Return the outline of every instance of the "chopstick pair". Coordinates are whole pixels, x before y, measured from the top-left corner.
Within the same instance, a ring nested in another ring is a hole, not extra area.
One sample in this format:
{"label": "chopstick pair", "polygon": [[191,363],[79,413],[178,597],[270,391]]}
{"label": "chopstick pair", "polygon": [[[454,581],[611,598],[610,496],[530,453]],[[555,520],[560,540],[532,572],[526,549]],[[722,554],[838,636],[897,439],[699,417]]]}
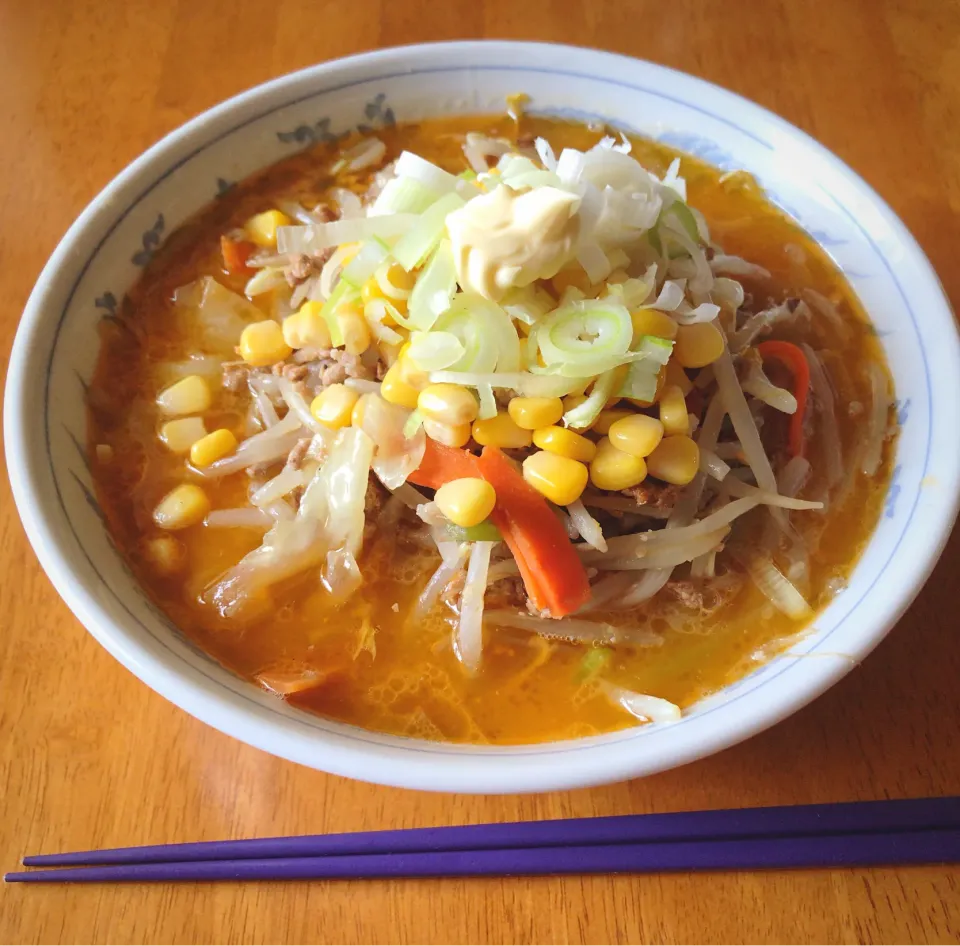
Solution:
{"label": "chopstick pair", "polygon": [[69,868],[8,873],[7,882],[77,882],[257,880],[589,873],[858,866],[960,862],[960,797],[939,798],[626,816],[163,845],[24,857],[24,866]]}

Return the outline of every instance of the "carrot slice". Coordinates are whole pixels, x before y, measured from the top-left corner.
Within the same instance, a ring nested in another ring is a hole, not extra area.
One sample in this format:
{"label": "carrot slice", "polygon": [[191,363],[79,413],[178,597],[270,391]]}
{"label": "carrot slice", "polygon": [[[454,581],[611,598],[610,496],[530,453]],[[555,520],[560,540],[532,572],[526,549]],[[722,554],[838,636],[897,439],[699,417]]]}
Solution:
{"label": "carrot slice", "polygon": [[772,358],[784,364],[793,376],[793,393],[797,403],[797,409],[790,420],[788,443],[791,456],[803,456],[805,451],[804,422],[810,385],[810,371],[808,362],[801,348],[793,343],[777,340],[769,340],[758,344],[757,350],[763,359]]}
{"label": "carrot slice", "polygon": [[529,595],[538,609],[549,611],[552,617],[559,618],[575,612],[590,599],[591,591],[587,574],[564,528],[541,494],[531,487],[515,469],[499,448],[487,446],[477,464],[483,478],[492,484],[497,494],[497,502],[491,518],[500,531],[515,557]]}
{"label": "carrot slice", "polygon": [[256,249],[255,245],[249,241],[235,240],[226,236],[221,236],[221,250],[224,266],[228,273],[244,273],[253,271],[247,265],[247,261]]}
{"label": "carrot slice", "polygon": [[543,497],[524,480],[498,448],[486,447],[479,458],[462,449],[446,447],[427,437],[427,446],[421,466],[409,476],[410,482],[435,489],[453,479],[479,476],[492,484],[498,497],[491,519],[500,531],[516,560],[528,594],[536,607],[558,618],[574,612],[590,599],[591,592],[586,572],[564,528]]}
{"label": "carrot slice", "polygon": [[452,480],[479,476],[477,464],[479,458],[462,449],[445,446],[427,436],[425,453],[420,465],[408,478],[411,483],[435,489]]}

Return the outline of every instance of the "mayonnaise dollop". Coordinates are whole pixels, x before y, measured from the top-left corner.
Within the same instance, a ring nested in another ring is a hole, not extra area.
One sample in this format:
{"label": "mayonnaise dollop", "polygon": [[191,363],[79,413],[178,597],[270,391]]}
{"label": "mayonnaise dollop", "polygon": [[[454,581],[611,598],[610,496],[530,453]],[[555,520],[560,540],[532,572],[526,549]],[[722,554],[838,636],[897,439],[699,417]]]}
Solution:
{"label": "mayonnaise dollop", "polygon": [[579,219],[576,213],[579,203],[578,196],[553,187],[540,187],[524,192],[517,192],[502,184],[491,192],[473,200],[447,217],[446,223],[456,262],[459,283],[465,291],[472,291],[492,300],[500,299],[509,288],[526,286],[538,279],[552,277],[571,259],[579,230]]}

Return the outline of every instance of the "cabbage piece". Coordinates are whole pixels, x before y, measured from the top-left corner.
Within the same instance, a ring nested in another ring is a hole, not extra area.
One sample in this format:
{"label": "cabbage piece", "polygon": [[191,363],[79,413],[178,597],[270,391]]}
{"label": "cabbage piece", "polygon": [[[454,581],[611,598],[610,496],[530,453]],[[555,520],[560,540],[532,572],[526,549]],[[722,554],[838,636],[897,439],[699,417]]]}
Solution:
{"label": "cabbage piece", "polygon": [[326,535],[330,548],[341,548],[355,557],[359,554],[362,541],[365,518],[364,507],[369,474],[373,458],[374,442],[364,431],[354,427],[347,427],[339,430],[321,471],[326,489],[327,506]]}
{"label": "cabbage piece", "polygon": [[362,428],[376,446],[372,462],[373,471],[388,489],[396,489],[404,483],[409,474],[419,467],[425,450],[425,434],[418,423],[414,425],[410,423],[411,414],[406,409],[386,401],[378,394],[364,394],[361,399]]}
{"label": "cabbage piece", "polygon": [[196,309],[197,320],[201,330],[203,341],[217,347],[234,346],[247,324],[264,319],[263,312],[245,298],[229,290],[211,277],[204,277],[177,289],[172,297],[176,306]]}

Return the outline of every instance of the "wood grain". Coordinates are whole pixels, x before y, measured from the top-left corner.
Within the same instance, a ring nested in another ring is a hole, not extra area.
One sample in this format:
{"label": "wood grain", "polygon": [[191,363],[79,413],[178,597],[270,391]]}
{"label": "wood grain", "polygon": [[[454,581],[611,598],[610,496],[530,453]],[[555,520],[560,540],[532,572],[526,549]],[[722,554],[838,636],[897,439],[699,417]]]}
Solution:
{"label": "wood grain", "polygon": [[[681,68],[740,92],[787,117],[839,154],[888,200],[924,246],[956,304],[960,293],[960,6],[950,0],[758,0],[754,2],[598,0],[325,0],[179,0],[163,4],[144,0],[4,0],[0,5],[0,290],[4,364],[23,304],[42,265],[71,221],[108,180],[154,140],[216,101],[266,79],[324,59],[385,45],[470,37],[545,39],[599,46]],[[0,507],[0,868],[11,869],[25,852],[178,840],[929,794],[960,794],[960,647],[953,594],[960,561],[960,541],[955,535],[929,585],[892,635],[866,662],[823,698],[772,731],[708,760],[656,777],[595,790],[526,797],[437,796],[368,786],[297,768],[217,734],[153,694],[105,654],[60,602],[31,554],[4,483]],[[732,942],[956,942],[960,935],[960,870],[924,868],[907,870],[310,884],[3,889],[0,893],[0,940],[15,942]]]}

